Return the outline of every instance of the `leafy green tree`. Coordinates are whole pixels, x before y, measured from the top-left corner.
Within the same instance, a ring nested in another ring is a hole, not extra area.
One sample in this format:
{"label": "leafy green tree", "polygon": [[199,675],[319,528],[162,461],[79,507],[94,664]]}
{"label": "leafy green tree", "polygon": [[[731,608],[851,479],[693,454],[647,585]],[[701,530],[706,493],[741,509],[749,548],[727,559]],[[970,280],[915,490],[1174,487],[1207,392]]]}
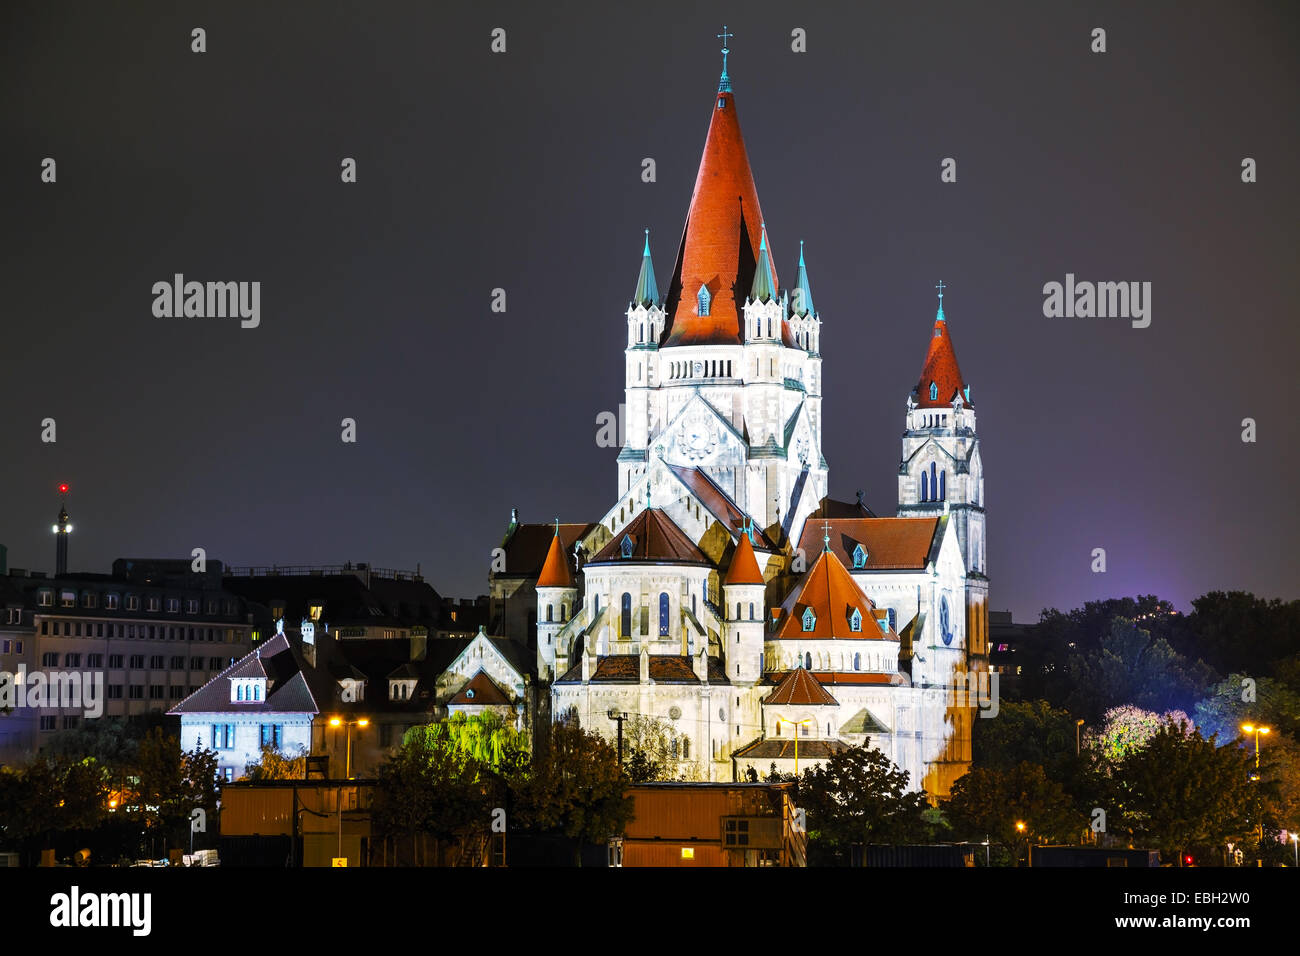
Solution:
{"label": "leafy green tree", "polygon": [[1296,655],[1295,635],[1300,632],[1300,601],[1264,600],[1249,593],[1212,591],[1194,600],[1186,634],[1173,638],[1185,655],[1202,659],[1221,673],[1233,671],[1254,675],[1271,675],[1274,662]]}
{"label": "leafy green tree", "polygon": [[218,761],[216,752],[199,746],[191,751],[182,751],[178,737],[166,735],[161,728],[156,728],[140,741],[137,758],[139,814],[147,828],[156,830],[166,839],[169,846],[182,846],[188,836],[190,815],[195,808],[201,808],[210,814],[215,811],[217,796],[216,776]]}
{"label": "leafy green tree", "polygon": [[1237,736],[1243,723],[1252,722],[1270,726],[1272,731],[1295,737],[1300,735],[1300,694],[1281,680],[1265,677],[1251,678],[1241,673],[1232,673],[1225,680],[1210,687],[1207,694],[1197,703],[1194,712],[1195,722],[1204,735],[1216,735],[1221,739],[1230,739]]}
{"label": "leafy green tree", "polygon": [[285,753],[272,744],[262,744],[260,758],[257,762],[247,764],[245,774],[239,779],[253,781],[304,779],[306,774],[307,750],[300,745],[296,753]]}
{"label": "leafy green tree", "polygon": [[1218,747],[1214,737],[1208,738],[1168,721],[1141,747],[1129,751],[1114,772],[1123,789],[1122,820],[1136,839],[1146,839],[1164,852],[1177,854],[1181,864],[1184,849],[1196,846],[1220,846],[1251,831],[1251,815],[1259,793],[1250,778],[1253,758],[1244,748],[1233,746]]}
{"label": "leafy green tree", "polygon": [[679,769],[683,742],[681,736],[671,724],[662,720],[642,715],[633,715],[625,721],[624,737],[626,754],[625,769],[632,782],[665,781],[690,778],[689,773]]}
{"label": "leafy green tree", "polygon": [[1191,661],[1176,652],[1168,641],[1126,619],[1115,619],[1111,625],[1110,632],[1096,648],[1071,657],[1067,663],[1066,672],[1072,688],[1066,699],[1067,709],[1090,721],[1098,721],[1110,707],[1130,704],[1147,709],[1188,708],[1202,695],[1214,676],[1210,668],[1199,661]]}
{"label": "leafy green tree", "polygon": [[462,759],[506,773],[512,772],[527,763],[529,747],[528,733],[517,730],[493,711],[476,715],[454,714],[447,720],[412,728],[404,738],[408,742],[420,736],[432,748],[444,750]]}
{"label": "leafy green tree", "polygon": [[1085,735],[1085,742],[1089,749],[1095,751],[1104,763],[1113,766],[1121,762],[1127,755],[1144,746],[1167,722],[1190,733],[1191,726],[1188,716],[1180,711],[1171,711],[1161,714],[1130,705],[1107,709],[1100,728]]}
{"label": "leafy green tree", "polygon": [[[945,807],[946,814],[955,832],[966,839],[981,840],[985,838],[1009,850],[1018,846],[1027,839],[1045,843],[1075,843],[1087,824],[1088,818],[1079,810],[1061,784],[1049,778],[1041,765],[1023,762],[1013,768],[975,768],[956,781]],[[1023,833],[1016,826],[1023,822],[1025,829]]]}
{"label": "leafy green tree", "polygon": [[527,776],[517,781],[515,787],[515,807],[524,828],[538,832],[562,834],[574,843],[575,862],[581,866],[581,849],[584,844],[601,843],[623,831],[633,812],[633,800],[625,791],[627,779],[618,764],[617,751],[598,734],[586,731],[568,719],[554,722],[541,740]]}
{"label": "leafy green tree", "polygon": [[434,864],[440,862],[440,847],[458,847],[457,861],[465,866],[481,863],[491,836],[493,810],[506,802],[506,783],[488,764],[481,762],[443,736],[410,733],[402,745],[380,768],[372,820],[376,831],[384,837],[409,839],[412,850],[411,861],[417,865],[428,862],[422,855],[423,833],[436,838]]}
{"label": "leafy green tree", "polygon": [[873,843],[902,844],[927,839],[937,820],[925,817],[928,806],[923,793],[909,789],[909,775],[868,742],[834,753],[824,763],[815,765],[799,776],[797,787],[799,807],[806,811],[810,864],[847,864],[852,845]]}

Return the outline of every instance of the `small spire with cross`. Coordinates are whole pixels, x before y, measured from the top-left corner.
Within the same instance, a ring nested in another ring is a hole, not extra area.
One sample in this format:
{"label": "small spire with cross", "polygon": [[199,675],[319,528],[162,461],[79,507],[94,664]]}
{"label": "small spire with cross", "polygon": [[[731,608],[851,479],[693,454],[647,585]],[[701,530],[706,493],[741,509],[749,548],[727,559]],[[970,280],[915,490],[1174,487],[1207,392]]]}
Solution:
{"label": "small spire with cross", "polygon": [[823,527],[824,533],[823,538],[825,551],[829,551],[830,531],[830,525],[828,520],[823,520]]}
{"label": "small spire with cross", "polygon": [[944,282],[941,279],[936,286],[938,290],[938,298],[939,302],[938,309],[937,318],[943,321],[944,317],[942,300],[943,298],[943,291],[946,286]]}
{"label": "small spire with cross", "polygon": [[723,32],[716,36],[723,41],[723,45],[721,49],[723,56],[723,63],[718,92],[731,92],[732,88],[727,70],[727,56],[730,52],[727,41],[735,35],[729,32],[726,25],[724,24]]}

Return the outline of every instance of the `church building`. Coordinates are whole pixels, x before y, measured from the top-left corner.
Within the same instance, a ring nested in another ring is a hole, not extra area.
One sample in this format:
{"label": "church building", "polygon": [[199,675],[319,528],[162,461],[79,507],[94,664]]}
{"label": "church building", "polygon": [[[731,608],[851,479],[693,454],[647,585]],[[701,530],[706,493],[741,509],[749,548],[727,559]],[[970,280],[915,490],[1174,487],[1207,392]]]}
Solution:
{"label": "church building", "polygon": [[906,400],[896,515],[879,517],[863,504],[831,500],[822,441],[826,397],[846,410],[855,390],[832,358],[830,388],[823,374],[823,316],[815,307],[802,241],[793,280],[783,284],[749,164],[724,50],[723,68],[683,233],[665,292],[660,292],[647,235],[633,297],[626,310],[624,441],[617,457],[617,489],[611,505],[576,524],[528,525],[513,519],[490,585],[498,613],[535,643],[539,698],[549,701],[549,720],[567,716],[613,740],[623,716],[656,720],[671,738],[675,773],[694,780],[731,781],[812,764],[845,747],[868,740],[911,774],[912,786],[943,796],[970,764],[972,702],[961,692],[970,674],[988,667],[983,470],[971,390],[958,365],[943,307],[943,284],[920,375]]}

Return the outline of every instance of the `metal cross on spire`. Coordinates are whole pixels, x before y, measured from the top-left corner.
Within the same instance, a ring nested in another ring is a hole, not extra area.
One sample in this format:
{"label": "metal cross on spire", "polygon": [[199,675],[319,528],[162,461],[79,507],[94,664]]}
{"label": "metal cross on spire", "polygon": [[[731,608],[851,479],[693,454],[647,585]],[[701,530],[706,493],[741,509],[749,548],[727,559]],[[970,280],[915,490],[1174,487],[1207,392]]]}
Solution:
{"label": "metal cross on spire", "polygon": [[716,36],[724,41],[721,50],[723,57],[723,65],[718,92],[731,92],[730,80],[727,71],[727,56],[730,51],[727,44],[729,39],[735,36],[733,33],[728,32],[726,24],[724,24],[723,32]]}
{"label": "metal cross on spire", "polygon": [[943,293],[943,289],[946,287],[944,282],[940,280],[936,287],[939,291],[938,292],[938,297],[940,301],[940,305],[942,303]]}
{"label": "metal cross on spire", "polygon": [[824,533],[823,538],[825,551],[829,551],[830,531],[830,525],[828,520],[824,520],[823,525]]}

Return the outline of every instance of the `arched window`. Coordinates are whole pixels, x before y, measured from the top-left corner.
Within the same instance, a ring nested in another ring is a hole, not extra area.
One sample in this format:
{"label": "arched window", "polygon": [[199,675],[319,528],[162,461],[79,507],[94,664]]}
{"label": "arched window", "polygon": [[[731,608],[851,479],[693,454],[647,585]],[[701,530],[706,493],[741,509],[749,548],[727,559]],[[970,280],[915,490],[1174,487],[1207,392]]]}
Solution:
{"label": "arched window", "polygon": [[923,471],[921,475],[921,491],[920,500],[923,502],[929,500],[928,493],[928,474]]}
{"label": "arched window", "polygon": [[688,737],[682,737],[682,760],[690,760],[690,742]]}
{"label": "arched window", "polygon": [[546,612],[546,621],[549,623],[553,621],[553,605],[548,604]]}
{"label": "arched window", "polygon": [[749,607],[749,618],[751,621],[755,619],[755,606],[753,602],[750,602]]}
{"label": "arched window", "polygon": [[934,382],[932,382],[930,388],[930,398],[932,401],[937,400],[938,394],[937,384]]}
{"label": "arched window", "polygon": [[675,760],[679,759],[679,742],[676,738],[672,738],[670,746],[670,750],[671,758]]}
{"label": "arched window", "polygon": [[805,657],[805,668],[811,671],[812,667],[812,657],[811,652],[806,652]]}
{"label": "arched window", "polygon": [[236,690],[237,688],[237,701],[244,701],[244,687],[242,684],[238,684]]}
{"label": "arched window", "polygon": [[938,498],[940,500],[946,500],[946,470],[940,473],[939,491]]}
{"label": "arched window", "polygon": [[567,619],[567,604],[561,604],[561,614],[560,618],[561,622],[565,622]]}
{"label": "arched window", "polygon": [[930,467],[930,487],[932,500],[938,500],[937,468],[936,463],[932,460]]}
{"label": "arched window", "polygon": [[621,621],[620,628],[622,637],[627,638],[631,637],[632,626],[631,597],[630,593],[625,592],[622,596],[621,605]]}
{"label": "arched window", "polygon": [[670,632],[669,603],[669,597],[666,592],[662,592],[659,596],[659,635],[662,637],[668,636]]}
{"label": "arched window", "polygon": [[697,309],[698,315],[703,316],[709,315],[711,297],[706,285],[702,285],[697,294]]}
{"label": "arched window", "polygon": [[260,702],[261,698],[261,689],[260,685],[254,685],[254,699]]}
{"label": "arched window", "polygon": [[853,659],[853,667],[855,671],[861,669],[861,657],[860,653],[855,653]]}
{"label": "arched window", "polygon": [[740,621],[741,617],[741,608],[742,606],[740,602],[737,602],[735,614],[735,619]]}

